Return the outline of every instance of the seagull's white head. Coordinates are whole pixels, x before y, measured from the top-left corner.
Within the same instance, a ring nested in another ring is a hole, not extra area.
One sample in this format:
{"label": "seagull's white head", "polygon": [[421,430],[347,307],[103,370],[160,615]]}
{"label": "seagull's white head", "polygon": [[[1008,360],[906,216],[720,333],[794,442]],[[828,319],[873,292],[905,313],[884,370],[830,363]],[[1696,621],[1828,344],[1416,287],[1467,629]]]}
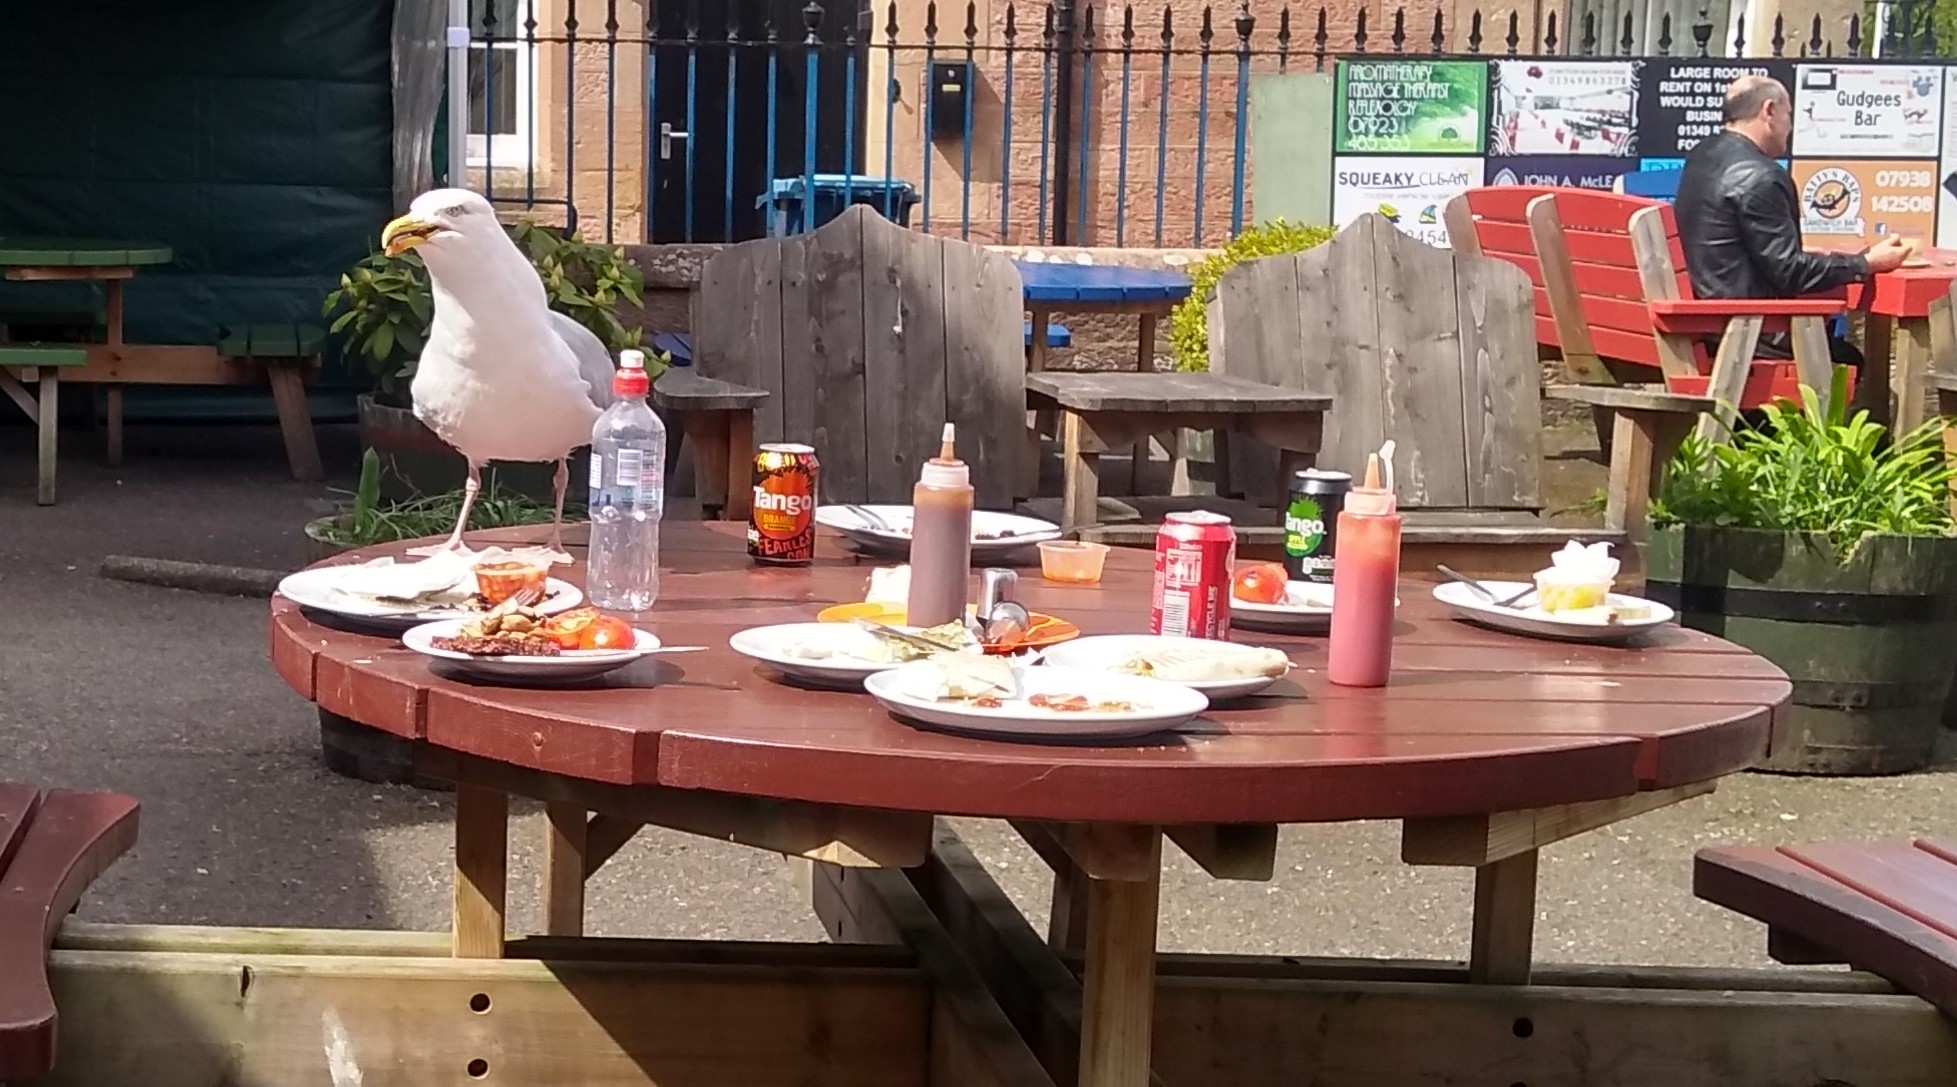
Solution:
{"label": "seagull's white head", "polygon": [[484,197],[465,189],[433,189],[413,201],[407,213],[389,223],[381,234],[382,249],[389,256],[397,256],[412,249],[426,248],[425,255],[440,253],[443,257],[473,255],[478,261],[490,255],[487,247],[494,245],[499,249],[509,247],[508,238],[491,205]]}

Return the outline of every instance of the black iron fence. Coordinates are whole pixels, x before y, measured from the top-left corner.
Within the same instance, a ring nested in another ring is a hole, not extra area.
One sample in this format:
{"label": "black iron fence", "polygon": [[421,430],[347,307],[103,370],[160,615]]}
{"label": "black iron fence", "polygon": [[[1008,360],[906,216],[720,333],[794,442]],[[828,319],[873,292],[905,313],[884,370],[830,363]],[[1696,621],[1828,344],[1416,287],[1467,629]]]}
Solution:
{"label": "black iron fence", "polygon": [[[1257,3],[1149,8],[1093,2],[903,4],[840,0],[644,0],[472,0],[470,161],[479,186],[500,205],[533,208],[612,241],[729,241],[813,224],[826,203],[868,202],[923,229],[1002,244],[1204,246],[1234,235],[1245,223],[1252,80],[1261,74],[1329,70],[1337,59],[1356,56],[1501,57],[1631,57],[1639,44],[1637,13],[1526,22],[1519,12],[1455,23],[1445,11]],[[1859,11],[1836,42],[1818,15],[1805,25],[1698,18],[1683,26],[1663,15],[1642,56],[1927,57],[1940,51],[1930,3],[1902,0],[1883,18],[1880,39]]]}

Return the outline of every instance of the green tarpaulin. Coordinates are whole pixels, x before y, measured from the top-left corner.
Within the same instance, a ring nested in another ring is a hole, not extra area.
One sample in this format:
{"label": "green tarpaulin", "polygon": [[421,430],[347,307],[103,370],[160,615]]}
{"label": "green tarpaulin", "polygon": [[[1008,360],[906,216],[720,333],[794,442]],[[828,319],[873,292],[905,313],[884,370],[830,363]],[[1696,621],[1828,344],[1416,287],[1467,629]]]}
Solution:
{"label": "green tarpaulin", "polygon": [[[285,321],[320,323],[319,305],[341,271],[369,251],[392,207],[390,31],[394,0],[63,0],[0,6],[0,152],[0,234],[153,240],[175,251],[172,264],[142,271],[129,285],[127,327],[131,341],[211,344],[221,324]],[[0,309],[44,310],[64,288],[0,283]],[[341,370],[327,374],[330,383],[366,382]]]}

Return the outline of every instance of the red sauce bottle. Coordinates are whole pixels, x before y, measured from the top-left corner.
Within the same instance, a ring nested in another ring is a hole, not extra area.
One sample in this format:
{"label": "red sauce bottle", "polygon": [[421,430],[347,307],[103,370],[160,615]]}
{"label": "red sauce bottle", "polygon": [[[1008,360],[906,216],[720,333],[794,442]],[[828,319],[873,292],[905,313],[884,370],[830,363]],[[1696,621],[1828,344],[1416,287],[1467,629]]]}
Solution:
{"label": "red sauce bottle", "polygon": [[1333,602],[1326,677],[1334,684],[1358,687],[1385,687],[1390,674],[1396,593],[1400,570],[1401,521],[1391,483],[1390,460],[1386,485],[1381,486],[1381,458],[1391,458],[1391,442],[1379,454],[1370,455],[1364,486],[1352,489],[1339,516],[1334,561]]}

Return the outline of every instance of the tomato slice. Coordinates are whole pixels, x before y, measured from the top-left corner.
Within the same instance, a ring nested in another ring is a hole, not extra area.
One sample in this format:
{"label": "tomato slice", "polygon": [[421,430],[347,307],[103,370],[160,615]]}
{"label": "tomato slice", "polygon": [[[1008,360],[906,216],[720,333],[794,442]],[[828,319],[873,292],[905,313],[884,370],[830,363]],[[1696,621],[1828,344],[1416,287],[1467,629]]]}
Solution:
{"label": "tomato slice", "polygon": [[1288,576],[1283,566],[1273,563],[1259,563],[1240,567],[1233,576],[1233,596],[1237,599],[1258,603],[1275,604],[1285,599]]}
{"label": "tomato slice", "polygon": [[582,607],[553,616],[544,622],[543,631],[561,649],[579,649],[584,630],[603,616],[595,607]]}
{"label": "tomato slice", "polygon": [[630,625],[613,616],[598,615],[582,626],[578,633],[577,647],[586,650],[604,650],[630,648],[636,645],[636,635]]}

